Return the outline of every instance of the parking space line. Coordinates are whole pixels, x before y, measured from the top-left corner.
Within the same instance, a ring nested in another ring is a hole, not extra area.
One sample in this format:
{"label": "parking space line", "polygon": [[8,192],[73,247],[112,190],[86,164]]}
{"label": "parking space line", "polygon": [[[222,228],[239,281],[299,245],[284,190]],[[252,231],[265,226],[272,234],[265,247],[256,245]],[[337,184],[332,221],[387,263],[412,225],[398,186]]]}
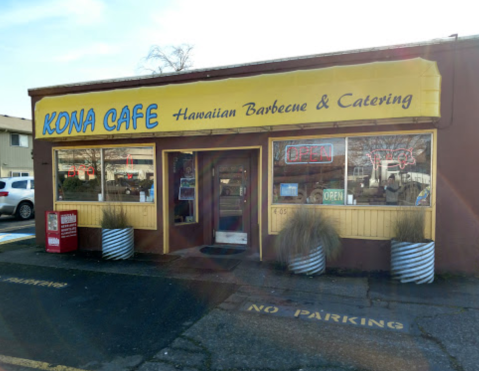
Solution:
{"label": "parking space line", "polygon": [[15,277],[8,277],[10,276],[4,277],[0,276],[0,282],[2,282],[18,284],[30,285],[42,287],[46,287],[60,289],[68,286],[68,283],[62,282],[49,281],[34,279],[30,279]]}
{"label": "parking space line", "polygon": [[52,371],[88,371],[86,370],[60,365],[49,364],[49,363],[31,360],[26,359],[0,355],[0,363],[8,364],[18,366],[27,367],[39,370]]}
{"label": "parking space line", "polygon": [[[30,235],[22,237],[21,237],[9,239],[5,241],[1,242],[0,240],[0,246],[1,245],[6,244],[19,241],[30,239],[32,239],[36,237],[35,235]],[[1,241],[1,239],[12,235],[13,234],[8,234],[6,235],[0,235],[0,239]]]}
{"label": "parking space line", "polygon": [[33,227],[35,226],[35,223],[31,223],[33,224],[27,224],[20,226],[10,227],[2,228],[0,229],[0,233],[12,231],[22,229]]}

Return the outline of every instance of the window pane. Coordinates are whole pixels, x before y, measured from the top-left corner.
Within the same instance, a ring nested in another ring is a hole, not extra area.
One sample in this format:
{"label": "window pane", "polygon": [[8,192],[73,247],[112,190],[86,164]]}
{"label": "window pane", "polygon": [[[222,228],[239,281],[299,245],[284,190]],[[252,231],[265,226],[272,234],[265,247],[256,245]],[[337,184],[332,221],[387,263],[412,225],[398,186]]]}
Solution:
{"label": "window pane", "polygon": [[24,177],[29,176],[29,173],[21,173],[21,176]]}
{"label": "window pane", "polygon": [[176,224],[180,223],[195,222],[195,206],[196,184],[196,178],[195,159],[196,153],[171,153],[173,164],[169,169],[170,173],[170,178],[173,178],[174,215],[174,221]]}
{"label": "window pane", "polygon": [[348,204],[353,203],[364,205],[377,205],[430,206],[431,178],[431,134],[423,134],[419,135],[406,135],[348,138]]}
{"label": "window pane", "polygon": [[14,146],[19,146],[20,141],[19,140],[19,135],[17,134],[11,134],[11,145]]}
{"label": "window pane", "polygon": [[20,172],[11,172],[11,176],[14,177],[19,177],[20,176]]}
{"label": "window pane", "polygon": [[19,189],[27,189],[27,187],[28,181],[24,180],[26,181],[21,181],[13,182],[12,184],[12,188]]}
{"label": "window pane", "polygon": [[154,161],[154,152],[152,147],[123,147],[121,148],[110,148],[104,150],[105,176],[105,200],[117,202],[154,202],[154,182],[155,176]]}
{"label": "window pane", "polygon": [[314,139],[279,141],[273,143],[273,158],[274,162],[273,177],[273,203],[289,203],[300,204],[304,203],[315,204],[344,204],[345,143],[345,138],[327,138],[325,139]]}
{"label": "window pane", "polygon": [[24,135],[19,135],[19,145],[22,147],[28,147],[28,136]]}
{"label": "window pane", "polygon": [[100,149],[91,149],[82,149],[58,150],[57,153],[58,200],[69,201],[98,201],[101,190],[101,153]]}
{"label": "window pane", "polygon": [[0,189],[4,189],[6,184],[5,182],[1,181],[0,182]]}
{"label": "window pane", "polygon": [[35,189],[34,184],[34,180],[29,181],[31,182],[31,189]]}

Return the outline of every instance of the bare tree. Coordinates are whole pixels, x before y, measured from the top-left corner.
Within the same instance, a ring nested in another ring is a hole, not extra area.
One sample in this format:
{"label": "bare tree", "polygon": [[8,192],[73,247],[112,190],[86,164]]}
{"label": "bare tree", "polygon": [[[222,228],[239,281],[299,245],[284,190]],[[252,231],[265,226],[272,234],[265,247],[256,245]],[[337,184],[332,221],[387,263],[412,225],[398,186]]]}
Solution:
{"label": "bare tree", "polygon": [[177,45],[165,47],[161,47],[157,45],[153,45],[150,49],[148,55],[142,59],[141,65],[141,69],[155,73],[163,73],[171,71],[177,72],[191,68],[193,64],[192,59],[192,51],[195,46],[188,44],[180,44],[182,45]]}

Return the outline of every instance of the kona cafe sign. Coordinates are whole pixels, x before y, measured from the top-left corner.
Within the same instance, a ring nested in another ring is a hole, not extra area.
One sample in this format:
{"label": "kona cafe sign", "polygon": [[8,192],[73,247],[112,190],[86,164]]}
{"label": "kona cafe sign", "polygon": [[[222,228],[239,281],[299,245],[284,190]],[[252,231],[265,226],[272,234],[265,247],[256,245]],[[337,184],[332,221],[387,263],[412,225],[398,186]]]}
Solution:
{"label": "kona cafe sign", "polygon": [[[331,67],[189,83],[118,89],[43,97],[35,105],[35,138],[51,139],[83,136],[108,136],[122,134],[150,135],[154,133],[175,134],[182,131],[192,135],[202,132],[210,134],[216,130],[229,130],[234,129],[238,132],[250,132],[283,125],[312,124],[400,119],[400,122],[408,122],[413,118],[427,122],[440,116],[439,106],[441,77],[435,62],[419,58],[406,60]],[[320,162],[318,149],[308,145],[309,152],[297,153],[301,162]],[[296,153],[292,148],[292,156]]]}
{"label": "kona cafe sign", "polygon": [[316,164],[329,163],[333,162],[333,145],[328,143],[329,144],[310,144],[288,145],[286,146],[285,163],[288,164]]}

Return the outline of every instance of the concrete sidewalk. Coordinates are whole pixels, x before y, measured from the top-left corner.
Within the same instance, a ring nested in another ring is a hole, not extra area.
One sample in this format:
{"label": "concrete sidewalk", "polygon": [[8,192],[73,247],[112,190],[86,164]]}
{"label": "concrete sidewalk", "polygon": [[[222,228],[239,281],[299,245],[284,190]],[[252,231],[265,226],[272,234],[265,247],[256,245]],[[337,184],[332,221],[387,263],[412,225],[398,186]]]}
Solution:
{"label": "concrete sidewalk", "polygon": [[239,369],[251,370],[255,369],[352,370],[477,370],[479,355],[477,348],[479,329],[479,279],[475,277],[437,277],[434,283],[427,285],[401,284],[392,281],[387,274],[350,274],[330,273],[317,277],[296,276],[275,268],[273,264],[247,260],[241,261],[233,270],[209,270],[187,269],[180,263],[184,259],[167,256],[147,257],[142,255],[127,261],[104,261],[97,257],[80,254],[48,254],[33,244],[13,246],[5,245],[0,249],[0,263],[21,264],[61,269],[93,271],[120,274],[232,283],[238,285],[239,290],[208,315],[191,327],[167,349],[160,350],[158,354],[140,367],[140,371],[184,369],[212,370]]}

